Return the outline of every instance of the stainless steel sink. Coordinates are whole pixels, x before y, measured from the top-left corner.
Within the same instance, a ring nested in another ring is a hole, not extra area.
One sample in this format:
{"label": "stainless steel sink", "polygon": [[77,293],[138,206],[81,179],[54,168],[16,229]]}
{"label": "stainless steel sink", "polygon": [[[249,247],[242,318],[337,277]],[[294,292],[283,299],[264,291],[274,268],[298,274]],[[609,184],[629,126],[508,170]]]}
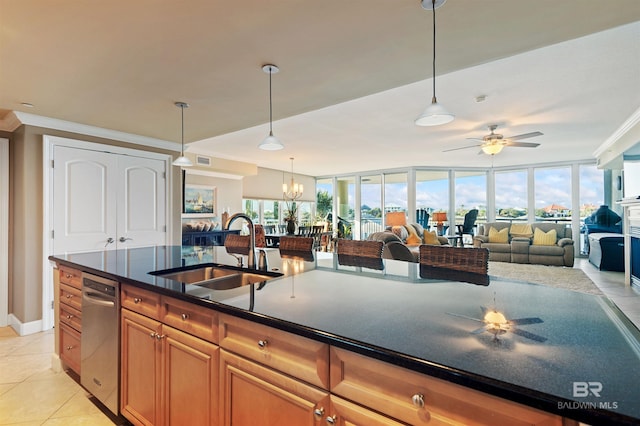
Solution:
{"label": "stainless steel sink", "polygon": [[225,290],[263,282],[282,276],[284,274],[267,271],[258,271],[251,269],[241,268],[222,265],[209,265],[150,272],[150,274],[167,279],[173,280],[185,284],[197,285],[215,290]]}

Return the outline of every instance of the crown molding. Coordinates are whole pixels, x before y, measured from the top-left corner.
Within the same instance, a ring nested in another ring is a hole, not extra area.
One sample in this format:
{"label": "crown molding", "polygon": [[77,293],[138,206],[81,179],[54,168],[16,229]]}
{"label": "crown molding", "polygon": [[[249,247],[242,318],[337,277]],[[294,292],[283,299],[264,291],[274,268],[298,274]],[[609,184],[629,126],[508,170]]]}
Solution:
{"label": "crown molding", "polygon": [[108,129],[43,116],[17,111],[12,111],[0,121],[0,130],[13,131],[21,125],[27,125],[68,132],[108,139],[131,143],[137,145],[180,152],[181,146],[179,143]]}
{"label": "crown molding", "polygon": [[640,124],[640,106],[622,125],[593,152],[593,157],[599,158],[609,151],[619,151],[618,154],[622,154],[624,150],[630,148],[630,146],[622,147],[618,147],[614,150],[614,145],[633,129],[636,126]]}
{"label": "crown molding", "polygon": [[22,124],[14,112],[15,111],[10,111],[4,118],[0,119],[0,131],[13,132]]}

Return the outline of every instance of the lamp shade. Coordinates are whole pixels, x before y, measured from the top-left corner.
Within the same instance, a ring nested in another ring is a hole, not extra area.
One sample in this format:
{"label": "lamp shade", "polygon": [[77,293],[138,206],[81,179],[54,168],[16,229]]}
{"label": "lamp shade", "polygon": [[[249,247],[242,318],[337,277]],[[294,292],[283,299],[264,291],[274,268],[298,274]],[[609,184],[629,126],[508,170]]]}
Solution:
{"label": "lamp shade", "polygon": [[415,119],[415,124],[419,126],[434,126],[448,123],[454,120],[455,116],[449,112],[440,104],[434,100],[432,102],[424,111],[420,116]]}
{"label": "lamp shade", "polygon": [[265,150],[279,150],[284,148],[284,146],[282,142],[270,132],[270,133],[258,146],[260,149]]}
{"label": "lamp shade", "polygon": [[404,212],[399,211],[397,212],[390,212],[386,214],[385,219],[386,226],[401,226],[406,225],[406,216]]}
{"label": "lamp shade", "polygon": [[182,155],[175,160],[173,161],[172,165],[177,166],[184,167],[188,167],[193,166],[193,164],[186,156]]}
{"label": "lamp shade", "polygon": [[481,149],[484,153],[489,155],[493,155],[497,154],[501,152],[504,146],[504,145],[497,143],[495,144],[491,144],[482,146]]}
{"label": "lamp shade", "polygon": [[441,223],[447,221],[447,216],[446,212],[434,212],[432,216],[433,220],[438,223]]}

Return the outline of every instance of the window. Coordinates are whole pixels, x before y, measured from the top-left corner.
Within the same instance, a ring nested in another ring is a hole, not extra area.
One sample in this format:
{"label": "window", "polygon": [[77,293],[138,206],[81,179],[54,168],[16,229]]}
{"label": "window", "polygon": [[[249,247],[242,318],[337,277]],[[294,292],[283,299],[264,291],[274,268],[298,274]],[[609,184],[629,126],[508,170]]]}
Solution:
{"label": "window", "polygon": [[407,173],[396,173],[394,174],[385,174],[385,212],[392,211],[408,211],[407,180]]}
{"label": "window", "polygon": [[526,169],[513,171],[495,172],[495,194],[496,220],[513,221],[519,221],[526,222],[528,209],[528,196],[527,173]]}
{"label": "window", "polygon": [[361,219],[361,232],[360,239],[365,239],[371,234],[382,230],[382,179],[381,175],[372,175],[361,177],[361,205],[360,209]]}
{"label": "window", "polygon": [[317,192],[316,195],[316,222],[320,222],[325,221],[328,215],[332,212],[333,206],[333,179],[318,179],[316,183]]}
{"label": "window", "polygon": [[338,223],[338,238],[352,238],[352,229],[355,219],[355,177],[342,177],[337,179],[336,196]]}
{"label": "window", "polygon": [[[432,226],[439,225],[434,220],[433,212],[445,213],[446,217],[446,221],[450,220],[449,213],[449,176],[448,171],[432,171],[420,170],[416,172],[416,209],[426,209],[430,216],[430,223]],[[446,230],[439,227],[437,231],[442,232]],[[445,224],[448,228],[448,223],[440,222],[440,224]]]}
{"label": "window", "polygon": [[559,223],[562,222],[570,222],[572,214],[571,195],[571,167],[560,167],[558,168],[536,168],[534,172],[535,191],[534,195],[535,199],[535,210],[536,220]]}
{"label": "window", "polygon": [[473,171],[467,172],[457,171],[455,174],[455,206],[456,210],[455,215],[457,224],[464,222],[464,216],[469,210],[478,209],[478,217],[476,223],[482,223],[486,222],[487,213],[486,209],[487,203],[487,177],[485,171]]}

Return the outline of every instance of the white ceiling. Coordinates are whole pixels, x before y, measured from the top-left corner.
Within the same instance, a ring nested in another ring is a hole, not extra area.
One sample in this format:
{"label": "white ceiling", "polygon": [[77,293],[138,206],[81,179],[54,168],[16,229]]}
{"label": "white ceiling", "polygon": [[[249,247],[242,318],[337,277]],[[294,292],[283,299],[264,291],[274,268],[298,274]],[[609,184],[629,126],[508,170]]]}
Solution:
{"label": "white ceiling", "polygon": [[[496,166],[593,158],[592,154],[640,105],[640,2],[636,0],[485,0],[449,0],[437,12],[437,99],[458,117],[453,123],[433,128],[416,127],[412,121],[430,102],[432,40],[431,12],[423,11],[418,0],[326,0],[319,2],[296,0],[247,0],[240,2],[217,0],[163,1],[153,0],[90,2],[67,0],[0,0],[0,118],[13,110],[174,142],[180,141],[180,111],[172,102],[185,101],[192,106],[185,111],[185,136],[190,151],[255,163],[260,166],[288,170],[293,155],[296,172],[319,175],[412,166],[490,166],[490,158],[473,149],[442,153],[446,149],[474,144],[465,138],[485,136],[488,124],[499,124],[498,132],[507,136],[541,130],[545,135],[527,141],[541,143],[537,149],[507,148],[493,160]],[[256,149],[268,132],[268,76],[261,71],[263,63],[275,63],[282,71],[273,77],[274,134],[286,144],[283,151],[267,152]],[[484,103],[474,101],[479,94],[488,96]],[[34,103],[34,108],[23,107],[22,102]]]}

